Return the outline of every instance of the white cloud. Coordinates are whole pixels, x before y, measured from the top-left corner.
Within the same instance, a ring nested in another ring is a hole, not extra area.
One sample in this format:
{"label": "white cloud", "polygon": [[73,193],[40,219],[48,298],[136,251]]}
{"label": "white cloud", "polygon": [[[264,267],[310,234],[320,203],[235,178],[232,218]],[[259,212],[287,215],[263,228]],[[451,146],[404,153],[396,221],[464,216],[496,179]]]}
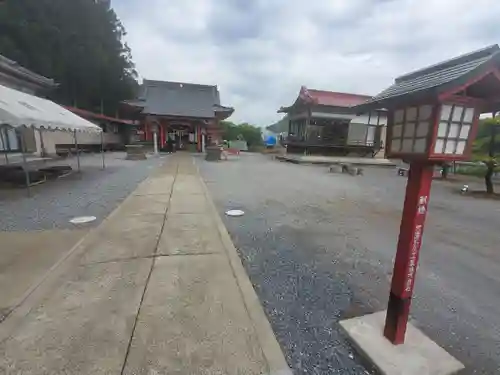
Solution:
{"label": "white cloud", "polygon": [[497,26],[497,16],[500,12],[500,2],[496,0],[367,0],[304,1],[296,0],[116,0],[113,5],[128,31],[127,39],[140,75],[150,79],[184,81],[219,85],[223,104],[236,107],[234,122],[246,121],[260,125],[266,125],[278,119],[277,108],[293,103],[301,85],[327,90],[371,94],[375,94],[390,84],[397,75],[500,41],[500,30]]}

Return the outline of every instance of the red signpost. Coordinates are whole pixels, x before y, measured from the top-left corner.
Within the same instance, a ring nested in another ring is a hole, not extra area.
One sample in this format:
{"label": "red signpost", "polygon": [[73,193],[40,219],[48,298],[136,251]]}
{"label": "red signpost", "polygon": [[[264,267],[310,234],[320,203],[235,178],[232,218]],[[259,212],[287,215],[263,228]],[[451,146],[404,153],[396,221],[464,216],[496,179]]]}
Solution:
{"label": "red signpost", "polygon": [[387,111],[388,122],[387,127],[386,157],[392,159],[401,159],[410,163],[405,199],[384,330],[384,336],[395,345],[404,343],[425,221],[430,195],[431,184],[434,172],[434,166],[458,160],[469,160],[481,113],[498,111],[500,107],[500,47],[495,45],[398,77],[393,85],[368,101],[356,107],[359,115],[383,108]]}
{"label": "red signpost", "polygon": [[425,162],[412,162],[410,167],[406,189],[406,193],[395,261],[384,334],[393,344],[402,344],[404,340],[418,262],[429,198],[434,169],[433,165]]}

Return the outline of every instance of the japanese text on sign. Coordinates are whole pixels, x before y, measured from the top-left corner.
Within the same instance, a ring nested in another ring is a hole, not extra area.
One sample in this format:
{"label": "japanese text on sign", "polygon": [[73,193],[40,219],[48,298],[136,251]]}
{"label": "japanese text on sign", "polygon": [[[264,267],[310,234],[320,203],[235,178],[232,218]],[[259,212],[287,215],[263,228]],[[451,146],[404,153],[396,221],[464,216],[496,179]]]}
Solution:
{"label": "japanese text on sign", "polygon": [[425,217],[427,210],[428,200],[428,196],[423,195],[419,197],[417,208],[417,224],[415,227],[413,236],[412,241],[410,254],[409,258],[405,286],[405,292],[411,292],[416,271],[418,254],[421,245],[421,241],[423,228],[423,221]]}
{"label": "japanese text on sign", "polygon": [[412,244],[408,267],[407,277],[405,287],[406,293],[411,291],[412,284],[416,269],[418,252],[420,247],[422,230],[422,225],[416,225],[412,243]]}
{"label": "japanese text on sign", "polygon": [[421,215],[425,214],[427,210],[427,206],[428,198],[427,196],[420,196],[417,210],[418,214]]}

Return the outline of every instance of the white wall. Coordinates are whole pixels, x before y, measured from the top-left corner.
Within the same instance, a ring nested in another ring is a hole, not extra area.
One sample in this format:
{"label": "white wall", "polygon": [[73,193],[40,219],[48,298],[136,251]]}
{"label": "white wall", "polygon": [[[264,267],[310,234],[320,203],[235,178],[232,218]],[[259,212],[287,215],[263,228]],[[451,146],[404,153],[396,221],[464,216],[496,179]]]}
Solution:
{"label": "white wall", "polygon": [[[374,135],[376,134],[375,127],[377,124],[381,127],[380,132],[380,138],[385,148],[386,138],[387,117],[380,112],[380,116],[375,112],[370,115],[365,114],[354,117],[349,124],[348,143],[351,144],[358,144],[366,142],[369,143],[374,141]],[[382,149],[377,155],[377,157],[385,155]]]}
{"label": "white wall", "polygon": [[[45,151],[48,155],[55,155],[56,151],[56,145],[74,145],[74,136],[72,132],[60,131],[52,131],[42,130],[42,134]],[[101,145],[101,133],[95,133],[77,132],[77,140],[79,145],[87,145],[92,144]],[[103,133],[104,137],[104,144],[109,144],[111,143],[116,144],[121,142],[120,134],[107,133]],[[40,154],[41,150],[40,143],[37,143],[37,153]]]}

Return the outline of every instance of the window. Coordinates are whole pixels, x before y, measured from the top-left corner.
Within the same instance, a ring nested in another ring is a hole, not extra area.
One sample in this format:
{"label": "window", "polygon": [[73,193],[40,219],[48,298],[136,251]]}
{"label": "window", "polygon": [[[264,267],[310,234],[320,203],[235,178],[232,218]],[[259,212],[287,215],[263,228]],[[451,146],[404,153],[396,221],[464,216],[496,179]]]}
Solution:
{"label": "window", "polygon": [[374,126],[370,126],[370,124],[367,128],[366,143],[367,145],[371,145],[375,143],[376,129],[376,125]]}
{"label": "window", "polygon": [[416,153],[423,153],[427,150],[428,136],[431,128],[432,106],[430,105],[422,105],[422,106],[396,110],[393,115],[394,117],[392,132],[391,152]]}
{"label": "window", "polygon": [[437,136],[433,151],[438,154],[461,155],[465,152],[467,141],[474,117],[474,108],[465,107],[461,105],[443,104],[441,108]]}

